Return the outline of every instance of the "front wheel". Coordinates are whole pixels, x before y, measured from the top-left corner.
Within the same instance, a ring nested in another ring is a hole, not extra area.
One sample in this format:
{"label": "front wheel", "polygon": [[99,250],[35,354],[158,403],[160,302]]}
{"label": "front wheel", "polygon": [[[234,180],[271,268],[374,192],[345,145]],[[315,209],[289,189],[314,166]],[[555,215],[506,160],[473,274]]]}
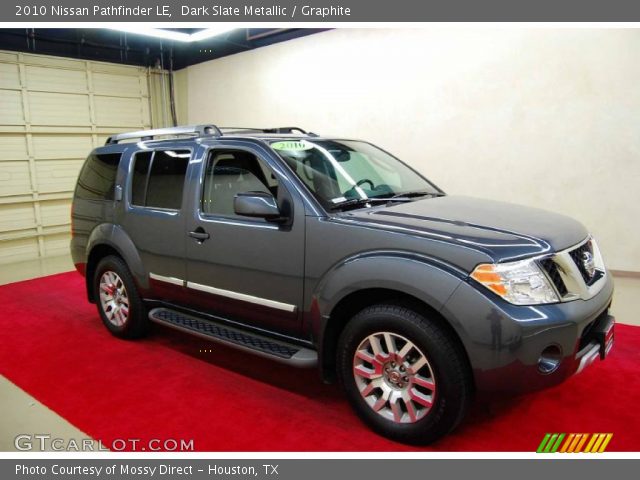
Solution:
{"label": "front wheel", "polygon": [[400,305],[386,304],[368,307],[356,315],[346,326],[339,340],[337,364],[339,377],[351,404],[362,419],[375,431],[389,438],[406,443],[423,444],[432,442],[453,430],[463,418],[471,397],[472,387],[471,376],[464,354],[448,332],[422,314]]}

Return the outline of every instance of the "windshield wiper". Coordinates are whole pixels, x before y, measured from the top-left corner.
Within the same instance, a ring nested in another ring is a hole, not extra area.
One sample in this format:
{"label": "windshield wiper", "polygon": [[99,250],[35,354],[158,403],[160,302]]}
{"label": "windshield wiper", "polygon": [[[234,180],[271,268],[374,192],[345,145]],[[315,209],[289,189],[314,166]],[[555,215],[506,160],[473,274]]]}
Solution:
{"label": "windshield wiper", "polygon": [[387,199],[392,200],[409,199],[417,197],[425,196],[438,197],[446,195],[440,192],[416,191],[412,192],[397,193],[391,196]]}
{"label": "windshield wiper", "polygon": [[392,199],[386,198],[377,198],[355,198],[343,201],[329,207],[330,210],[334,210],[352,207],[364,206],[371,203],[387,203]]}
{"label": "windshield wiper", "polygon": [[444,193],[436,192],[416,191],[414,192],[410,192],[394,194],[390,196],[380,196],[365,198],[355,198],[343,201],[334,205],[329,208],[331,211],[346,208],[364,206],[375,203],[378,204],[382,203],[411,201],[413,198],[425,196],[437,197],[446,195]]}

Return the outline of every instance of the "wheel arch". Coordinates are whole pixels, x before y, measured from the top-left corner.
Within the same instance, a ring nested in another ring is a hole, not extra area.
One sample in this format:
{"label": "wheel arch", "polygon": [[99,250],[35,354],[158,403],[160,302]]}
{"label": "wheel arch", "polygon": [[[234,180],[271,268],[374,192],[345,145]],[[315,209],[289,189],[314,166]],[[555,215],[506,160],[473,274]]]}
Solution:
{"label": "wheel arch", "polygon": [[469,355],[459,334],[449,321],[438,311],[422,300],[404,292],[385,288],[373,288],[355,291],[344,297],[335,307],[326,321],[321,346],[319,367],[321,368],[321,374],[324,382],[333,383],[336,377],[336,359],[338,339],[351,318],[368,306],[379,304],[392,304],[405,306],[419,313],[425,314],[429,319],[437,323],[438,327],[445,331],[463,354],[465,361],[470,372],[472,371]]}
{"label": "wheel arch", "polygon": [[133,242],[123,229],[117,225],[109,224],[102,224],[94,229],[89,239],[87,249],[87,257],[86,274],[85,276],[88,300],[95,304],[95,294],[93,280],[96,268],[101,259],[109,255],[116,255],[122,259],[130,270],[138,286],[144,289],[148,288],[148,279],[140,257]]}
{"label": "wheel arch", "polygon": [[386,252],[373,252],[349,259],[330,270],[323,278],[313,296],[311,308],[312,329],[319,353],[319,365],[323,380],[330,382],[335,381],[335,361],[338,338],[349,320],[357,313],[368,306],[383,303],[399,303],[426,315],[448,333],[463,353],[467,364],[470,365],[469,356],[460,334],[455,327],[440,311],[443,306],[459,285],[466,274],[433,259],[404,252]]}

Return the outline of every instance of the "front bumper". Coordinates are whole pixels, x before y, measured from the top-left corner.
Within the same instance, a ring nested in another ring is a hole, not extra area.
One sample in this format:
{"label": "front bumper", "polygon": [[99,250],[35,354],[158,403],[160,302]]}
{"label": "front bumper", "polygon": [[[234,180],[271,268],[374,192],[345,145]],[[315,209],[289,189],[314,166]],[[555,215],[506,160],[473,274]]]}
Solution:
{"label": "front bumper", "polygon": [[598,319],[589,333],[588,338],[588,343],[576,354],[575,359],[578,365],[575,373],[580,373],[597,359],[604,360],[611,350],[613,346],[615,338],[615,319],[612,315],[606,314]]}
{"label": "front bumper", "polygon": [[[577,299],[573,301],[548,305],[522,306],[513,305],[488,292],[481,291],[471,283],[462,282],[443,308],[441,312],[450,322],[460,337],[468,355],[473,372],[476,386],[479,391],[522,392],[541,389],[555,385],[586,368],[599,358],[604,359],[613,346],[615,320],[609,311],[613,292],[613,281],[608,274],[604,285],[598,294],[588,300]],[[541,368],[540,360],[545,348],[557,352],[559,363],[552,369]]]}

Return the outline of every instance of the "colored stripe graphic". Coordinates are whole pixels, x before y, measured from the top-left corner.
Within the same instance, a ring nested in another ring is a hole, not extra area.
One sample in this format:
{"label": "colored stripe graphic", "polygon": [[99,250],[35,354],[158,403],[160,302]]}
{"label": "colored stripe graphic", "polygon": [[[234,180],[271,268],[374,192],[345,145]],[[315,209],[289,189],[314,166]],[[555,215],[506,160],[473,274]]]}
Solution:
{"label": "colored stripe graphic", "polygon": [[558,436],[558,435],[559,434],[556,433],[552,434],[543,452],[544,453],[551,453],[550,451],[552,447]]}
{"label": "colored stripe graphic", "polygon": [[560,434],[559,434],[555,443],[551,448],[550,451],[550,453],[556,453],[561,443],[565,436],[565,435],[566,434],[562,433]]}
{"label": "colored stripe graphic", "polygon": [[544,449],[546,444],[551,436],[551,434],[547,433],[544,437],[538,448],[536,452],[538,453],[542,453]]}
{"label": "colored stripe graphic", "polygon": [[575,437],[576,434],[573,434],[573,433],[568,436],[559,453],[565,453],[567,450],[569,446],[573,441]]}
{"label": "colored stripe graphic", "polygon": [[603,453],[611,440],[613,435],[614,434],[610,433],[606,435],[605,439],[600,447],[600,448],[598,451],[598,453]]}
{"label": "colored stripe graphic", "polygon": [[546,433],[536,451],[538,453],[603,453],[606,449],[613,436],[613,433],[596,433],[592,434],[582,433],[573,433],[569,434],[561,433]]}
{"label": "colored stripe graphic", "polygon": [[585,448],[585,453],[587,453],[591,452],[591,449],[594,444],[594,443],[599,436],[598,434],[592,434],[592,435],[590,439]]}
{"label": "colored stripe graphic", "polygon": [[568,453],[574,453],[577,446],[580,441],[582,440],[583,434],[576,434],[574,440],[570,446],[568,450]]}
{"label": "colored stripe graphic", "polygon": [[574,453],[580,453],[582,450],[583,446],[587,440],[589,436],[589,434],[581,434],[582,436],[579,442],[574,451]]}

